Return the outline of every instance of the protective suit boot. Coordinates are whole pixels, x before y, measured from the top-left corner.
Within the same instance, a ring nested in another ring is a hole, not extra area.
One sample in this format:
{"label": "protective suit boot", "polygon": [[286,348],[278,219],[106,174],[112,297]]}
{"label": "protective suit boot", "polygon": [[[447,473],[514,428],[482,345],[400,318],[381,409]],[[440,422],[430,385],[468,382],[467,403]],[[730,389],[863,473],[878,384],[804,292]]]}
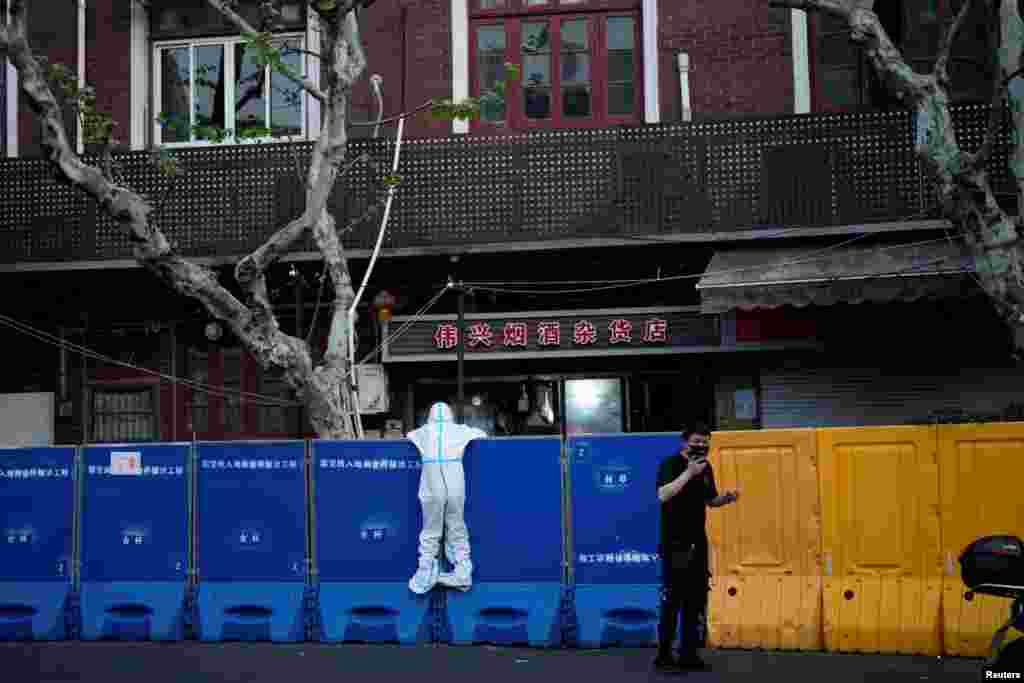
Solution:
{"label": "protective suit boot", "polygon": [[437,584],[439,576],[439,562],[435,560],[428,565],[421,565],[409,582],[409,587],[411,591],[417,594],[422,595],[428,592]]}
{"label": "protective suit boot", "polygon": [[464,592],[469,590],[472,585],[472,566],[470,562],[457,563],[453,572],[445,572],[438,575],[438,583],[444,586],[457,589]]}

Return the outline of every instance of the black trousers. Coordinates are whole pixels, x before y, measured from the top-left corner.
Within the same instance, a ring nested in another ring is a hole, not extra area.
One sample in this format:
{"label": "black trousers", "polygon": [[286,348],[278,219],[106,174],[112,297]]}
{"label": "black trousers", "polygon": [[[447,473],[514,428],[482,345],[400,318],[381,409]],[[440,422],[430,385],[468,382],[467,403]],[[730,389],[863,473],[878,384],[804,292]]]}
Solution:
{"label": "black trousers", "polygon": [[682,632],[680,636],[679,658],[694,656],[697,648],[703,645],[700,637],[700,617],[706,606],[710,586],[706,548],[698,544],[694,549],[666,549],[662,551],[662,589],[658,637],[659,641],[658,650],[659,656],[666,657],[671,654],[672,644],[681,620]]}

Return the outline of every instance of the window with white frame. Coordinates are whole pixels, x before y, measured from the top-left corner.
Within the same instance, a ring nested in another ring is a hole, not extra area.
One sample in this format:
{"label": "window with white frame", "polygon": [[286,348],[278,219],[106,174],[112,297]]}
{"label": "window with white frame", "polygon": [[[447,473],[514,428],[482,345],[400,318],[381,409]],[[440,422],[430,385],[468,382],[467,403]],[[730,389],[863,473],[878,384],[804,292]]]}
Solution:
{"label": "window with white frame", "polygon": [[[155,144],[173,146],[229,142],[286,140],[306,137],[306,99],[302,87],[286,76],[258,63],[256,53],[248,50],[240,37],[208,38],[154,44],[154,89],[156,118]],[[298,75],[304,73],[304,37],[300,35],[282,35],[273,42],[282,54],[282,62]]]}

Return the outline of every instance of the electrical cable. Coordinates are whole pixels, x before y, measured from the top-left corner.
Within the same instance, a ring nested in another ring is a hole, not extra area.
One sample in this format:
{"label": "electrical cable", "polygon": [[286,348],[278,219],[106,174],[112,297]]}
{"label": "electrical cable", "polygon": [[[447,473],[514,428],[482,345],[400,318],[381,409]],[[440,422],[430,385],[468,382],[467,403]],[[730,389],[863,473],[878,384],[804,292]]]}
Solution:
{"label": "electrical cable", "polygon": [[[486,282],[463,282],[463,286],[473,290],[498,293],[527,295],[568,294],[590,293],[635,287],[645,285],[701,278],[713,275],[722,275],[781,267],[825,260],[837,249],[864,237],[864,235],[812,253],[818,255],[814,257],[792,259],[769,265],[764,264],[726,269],[654,278],[639,279],[590,288],[552,290],[528,289],[514,289],[496,286]],[[923,241],[878,247],[875,251],[886,251],[909,247],[920,246],[946,241],[945,237]],[[507,283],[523,286],[552,284],[562,284],[553,282],[540,282],[522,281],[515,283]],[[495,283],[501,285],[506,283]]]}
{"label": "electrical cable", "polygon": [[443,295],[450,288],[444,287],[438,293],[407,320],[400,328],[383,340],[368,354],[360,361],[360,365],[364,364],[386,345],[395,341],[407,332],[412,325],[420,320],[426,313]]}
{"label": "electrical cable", "polygon": [[283,401],[281,399],[256,393],[219,387],[194,380],[179,377],[112,358],[87,347],[66,340],[0,313],[0,324],[35,339],[56,347],[68,349],[86,357],[130,369],[162,379],[176,385],[182,385],[209,395],[225,398],[238,397],[256,399],[262,402],[289,408],[299,403]]}

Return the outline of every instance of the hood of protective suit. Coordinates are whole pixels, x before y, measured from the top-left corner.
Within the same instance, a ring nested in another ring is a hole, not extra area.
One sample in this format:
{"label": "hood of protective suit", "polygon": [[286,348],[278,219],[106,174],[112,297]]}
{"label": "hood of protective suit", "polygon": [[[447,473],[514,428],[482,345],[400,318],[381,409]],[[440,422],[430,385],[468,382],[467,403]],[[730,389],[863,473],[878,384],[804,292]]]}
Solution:
{"label": "hood of protective suit", "polygon": [[406,435],[416,446],[424,463],[461,462],[465,448],[473,439],[486,438],[487,434],[482,430],[465,425],[455,423],[453,411],[445,402],[437,402],[432,406],[426,423]]}
{"label": "hood of protective suit", "polygon": [[428,419],[428,423],[436,424],[444,422],[454,423],[454,414],[449,405],[443,402],[437,402],[431,407]]}

